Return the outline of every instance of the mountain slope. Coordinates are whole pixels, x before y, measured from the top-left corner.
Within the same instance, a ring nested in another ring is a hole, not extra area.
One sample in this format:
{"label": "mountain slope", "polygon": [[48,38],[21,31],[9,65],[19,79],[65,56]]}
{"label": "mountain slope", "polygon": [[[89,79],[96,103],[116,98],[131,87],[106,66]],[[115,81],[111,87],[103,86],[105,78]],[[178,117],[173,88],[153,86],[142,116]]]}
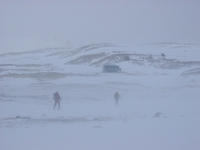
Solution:
{"label": "mountain slope", "polygon": [[[69,69],[72,68],[76,68],[77,65],[83,65],[89,69],[88,67],[94,66],[90,68],[97,68],[95,69],[91,69],[91,74],[98,73],[102,71],[101,67],[106,64],[116,64],[122,66],[128,66],[132,65],[133,71],[124,69],[127,67],[122,67],[122,71],[127,73],[131,73],[136,72],[138,67],[153,67],[159,69],[184,69],[184,72],[188,70],[195,69],[199,69],[200,64],[200,60],[192,57],[196,57],[195,52],[193,56],[188,55],[193,51],[198,52],[199,48],[198,45],[187,44],[169,43],[163,43],[148,45],[127,47],[121,46],[117,46],[112,44],[104,43],[99,44],[94,44],[88,45],[75,49],[54,48],[48,49],[43,49],[35,50],[27,52],[13,53],[4,54],[0,55],[1,60],[0,69],[1,73],[0,78],[9,77],[15,77],[19,78],[28,77],[32,78],[36,76],[41,76],[41,78],[46,78],[49,76],[53,76],[57,74],[56,80],[60,76],[61,78],[65,77],[70,74],[77,72],[84,74],[85,72],[84,70],[80,71],[75,71],[75,69]],[[199,74],[196,71],[195,74]],[[169,57],[172,55],[174,57]],[[181,74],[186,75],[186,73]]]}

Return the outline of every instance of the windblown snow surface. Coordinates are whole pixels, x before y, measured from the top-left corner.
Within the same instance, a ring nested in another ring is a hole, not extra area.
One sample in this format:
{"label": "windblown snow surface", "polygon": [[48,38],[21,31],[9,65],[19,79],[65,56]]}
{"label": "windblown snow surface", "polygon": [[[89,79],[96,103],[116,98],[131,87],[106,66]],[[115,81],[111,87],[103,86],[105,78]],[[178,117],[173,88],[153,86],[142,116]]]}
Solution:
{"label": "windblown snow surface", "polygon": [[[121,46],[105,43],[93,44],[74,49],[60,48],[59,47],[53,48],[41,49],[25,52],[0,54],[0,149],[5,150],[120,150],[200,150],[200,144],[200,56],[200,45],[187,43],[182,44],[178,43],[153,43],[145,45],[135,46]],[[102,73],[102,67],[106,64],[112,64],[119,65],[122,71],[118,73]],[[59,92],[62,99],[61,104],[61,109],[53,109],[53,93],[57,91]],[[120,102],[116,106],[113,95],[117,90],[121,96]]]}

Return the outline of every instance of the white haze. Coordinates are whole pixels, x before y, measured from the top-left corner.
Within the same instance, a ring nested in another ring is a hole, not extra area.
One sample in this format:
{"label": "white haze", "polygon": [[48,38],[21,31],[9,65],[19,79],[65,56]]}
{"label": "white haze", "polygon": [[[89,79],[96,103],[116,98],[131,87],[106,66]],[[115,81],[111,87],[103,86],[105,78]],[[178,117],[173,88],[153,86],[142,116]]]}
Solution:
{"label": "white haze", "polygon": [[[92,0],[0,0],[0,150],[127,150],[200,150],[200,91],[200,63],[199,59],[200,49],[200,0],[194,0]],[[101,67],[106,64],[114,64],[119,65],[122,71],[118,73],[103,73]],[[57,90],[60,94],[62,99],[61,104],[61,110],[53,109],[54,102],[52,96]],[[116,105],[113,96],[117,90],[121,96],[118,107]],[[8,52],[22,52],[16,54]]]}
{"label": "white haze", "polygon": [[[200,103],[199,99],[200,95],[200,70],[199,51],[200,45],[195,44],[161,43],[159,44],[149,44],[141,46],[124,47],[107,44],[94,44],[80,48],[67,51],[63,48],[57,48],[38,50],[26,52],[4,54],[0,55],[0,150],[200,150]],[[119,65],[122,71],[118,73],[106,73],[102,72],[102,66],[107,63]],[[53,108],[54,103],[53,98],[53,94],[56,90],[59,92],[62,98],[60,110]],[[121,98],[117,107],[113,96],[116,91],[120,92]],[[123,59],[126,55],[130,59]],[[165,57],[159,54],[165,53]]]}
{"label": "white haze", "polygon": [[25,51],[39,48],[52,47],[69,47],[74,48],[88,44],[105,42],[126,45],[132,45],[153,42],[170,42],[193,43],[199,43],[200,39],[200,0],[194,0],[182,1],[180,0],[175,1],[143,0],[130,0],[122,1],[118,0],[104,1],[94,1],[90,0],[84,1],[78,0],[74,1],[70,0],[66,1],[62,0],[54,0],[30,1],[20,0],[16,1],[12,0],[0,0],[0,53],[10,52]]}

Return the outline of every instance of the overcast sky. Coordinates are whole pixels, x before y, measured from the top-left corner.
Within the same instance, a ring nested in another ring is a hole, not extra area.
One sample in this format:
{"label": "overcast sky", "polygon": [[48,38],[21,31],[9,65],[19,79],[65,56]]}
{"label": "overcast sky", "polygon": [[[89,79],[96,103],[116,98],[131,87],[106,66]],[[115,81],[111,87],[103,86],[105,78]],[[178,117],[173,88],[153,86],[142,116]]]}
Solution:
{"label": "overcast sky", "polygon": [[[12,50],[10,45],[14,42],[7,39],[31,39],[54,38],[64,39],[73,47],[82,46],[87,44],[105,42],[120,44],[130,45],[153,42],[175,42],[200,43],[200,0],[36,0],[32,1],[28,0],[0,0],[0,39],[1,51],[17,51],[14,49]],[[23,47],[23,43],[21,43],[21,47]]]}

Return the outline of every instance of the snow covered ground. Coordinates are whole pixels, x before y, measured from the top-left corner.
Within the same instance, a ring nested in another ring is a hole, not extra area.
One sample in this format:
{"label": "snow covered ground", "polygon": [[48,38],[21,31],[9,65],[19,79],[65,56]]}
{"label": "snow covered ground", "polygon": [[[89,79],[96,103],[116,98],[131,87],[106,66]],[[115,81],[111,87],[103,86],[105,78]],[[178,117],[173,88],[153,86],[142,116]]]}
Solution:
{"label": "snow covered ground", "polygon": [[[153,43],[146,45],[128,47],[105,43],[101,44],[92,44],[75,49],[65,48],[53,48],[34,50],[26,52],[1,54],[0,59],[0,149],[5,150],[53,150],[57,149],[62,150],[134,150],[199,150],[200,148],[200,82],[200,45],[186,43],[182,44],[178,43]],[[101,67],[106,64],[115,64],[120,66],[123,71],[119,73],[103,73]],[[54,102],[52,98],[55,91],[58,91],[62,99],[61,104],[61,109],[53,109]],[[118,107],[115,103],[113,96],[116,91],[120,93],[121,97]],[[165,57],[160,55],[165,53]]]}

